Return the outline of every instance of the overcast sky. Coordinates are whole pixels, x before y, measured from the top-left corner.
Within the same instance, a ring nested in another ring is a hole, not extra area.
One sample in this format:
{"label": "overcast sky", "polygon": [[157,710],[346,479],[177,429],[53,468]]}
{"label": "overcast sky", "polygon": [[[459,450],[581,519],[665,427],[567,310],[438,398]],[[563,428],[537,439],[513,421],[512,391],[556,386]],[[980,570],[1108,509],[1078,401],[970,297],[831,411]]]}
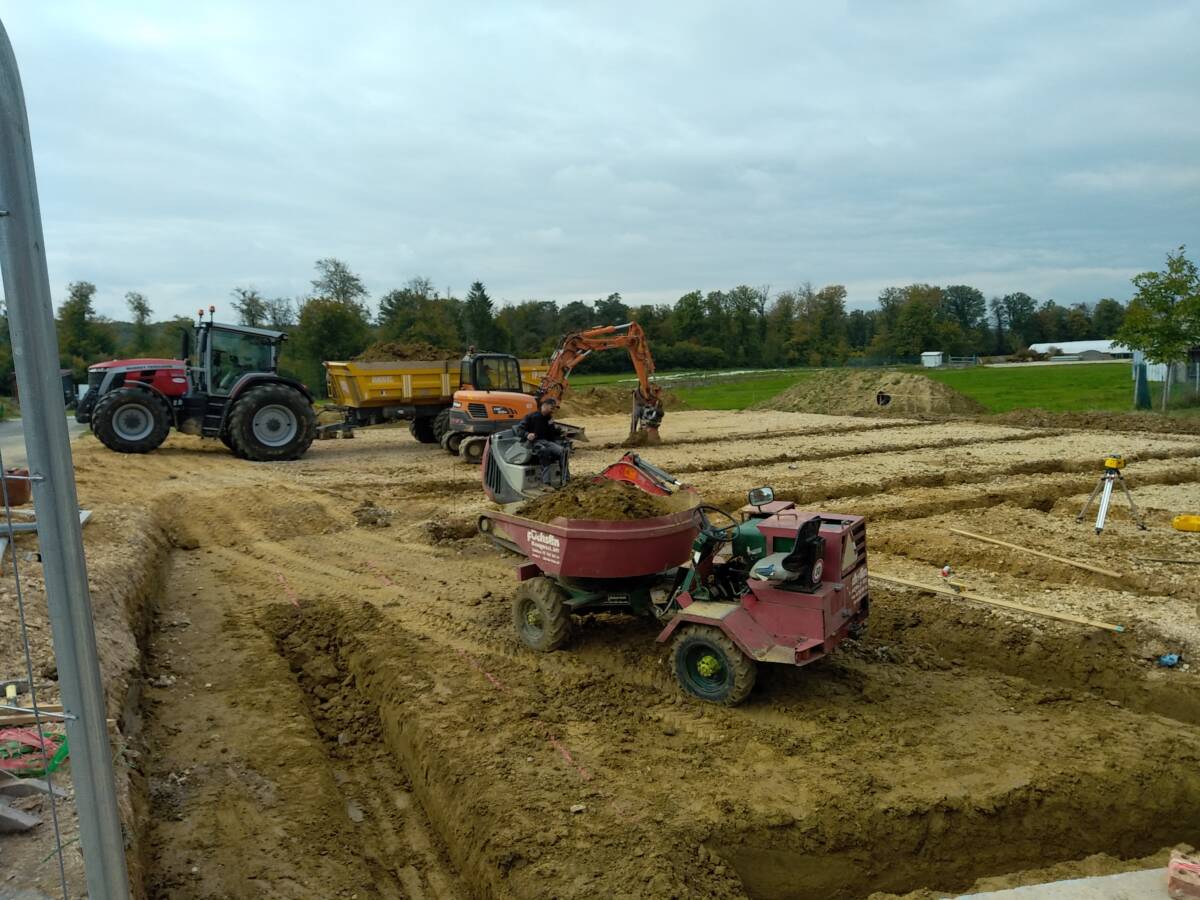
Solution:
{"label": "overcast sky", "polygon": [[1160,266],[1166,252],[1184,242],[1200,249],[1200,5],[1189,3],[583,2],[77,3],[0,2],[27,92],[55,303],[71,279],[95,281],[100,312],[124,318],[124,292],[143,291],[161,318],[212,303],[227,307],[231,287],[252,284],[268,296],[304,294],[317,257],[338,256],[361,274],[374,297],[418,274],[460,295],[479,278],[498,301],[595,299],[616,290],[636,302],[671,301],[690,289],[845,283],[853,307],[872,307],[880,287],[917,281],[974,284],[989,294],[1018,290],[1067,302],[1128,295],[1131,274]]}

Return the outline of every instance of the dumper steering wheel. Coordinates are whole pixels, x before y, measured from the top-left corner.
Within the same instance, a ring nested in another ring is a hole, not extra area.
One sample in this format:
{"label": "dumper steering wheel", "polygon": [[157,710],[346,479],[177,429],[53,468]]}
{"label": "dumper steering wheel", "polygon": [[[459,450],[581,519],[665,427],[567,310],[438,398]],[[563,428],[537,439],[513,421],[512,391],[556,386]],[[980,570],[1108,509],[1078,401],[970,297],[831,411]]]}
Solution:
{"label": "dumper steering wheel", "polygon": [[[697,509],[701,525],[701,532],[712,539],[723,543],[731,541],[736,537],[736,532],[740,523],[732,515],[717,507],[709,505],[700,505]],[[715,526],[709,518],[709,512],[716,513],[731,523],[725,526]]]}

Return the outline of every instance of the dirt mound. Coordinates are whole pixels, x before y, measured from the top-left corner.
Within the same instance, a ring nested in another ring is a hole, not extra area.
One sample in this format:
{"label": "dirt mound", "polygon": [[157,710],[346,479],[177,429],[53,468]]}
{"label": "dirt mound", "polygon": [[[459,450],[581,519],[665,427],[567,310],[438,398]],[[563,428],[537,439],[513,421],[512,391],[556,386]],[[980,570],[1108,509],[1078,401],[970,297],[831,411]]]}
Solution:
{"label": "dirt mound", "polygon": [[983,421],[987,423],[1037,428],[1073,428],[1122,432],[1137,432],[1171,434],[1200,434],[1200,417],[1171,416],[1150,412],[1132,412],[1124,413],[1091,411],[1073,412],[1056,412],[1036,408],[1017,410],[986,417]]}
{"label": "dirt mound", "polygon": [[462,351],[436,347],[426,342],[379,341],[369,346],[359,355],[353,358],[357,361],[390,361],[397,360],[420,361],[437,361],[458,358]]}
{"label": "dirt mound", "polygon": [[[632,385],[600,385],[576,388],[569,388],[563,400],[562,409],[564,415],[579,415],[628,414],[632,407]],[[665,390],[662,395],[664,407],[669,409],[680,404],[678,396]]]}
{"label": "dirt mound", "polygon": [[[853,371],[845,369],[822,371],[764,402],[757,404],[756,408],[830,415],[976,414],[984,411],[980,404],[946,386],[920,375],[904,372]],[[891,398],[887,405],[879,405],[876,398],[881,392]]]}
{"label": "dirt mound", "polygon": [[679,509],[679,504],[666,497],[651,495],[628,483],[603,479],[598,481],[586,480],[574,481],[561,490],[531,500],[518,509],[517,515],[546,523],[558,517],[577,519],[617,521],[629,521],[668,515]]}

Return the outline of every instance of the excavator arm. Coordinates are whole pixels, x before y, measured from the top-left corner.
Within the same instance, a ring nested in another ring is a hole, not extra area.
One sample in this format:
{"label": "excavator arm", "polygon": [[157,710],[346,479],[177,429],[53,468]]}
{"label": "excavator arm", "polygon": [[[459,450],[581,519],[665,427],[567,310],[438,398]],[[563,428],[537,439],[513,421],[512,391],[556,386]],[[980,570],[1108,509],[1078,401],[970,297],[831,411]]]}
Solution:
{"label": "excavator arm", "polygon": [[658,429],[663,418],[663,407],[660,387],[652,379],[655,366],[644,331],[635,321],[620,325],[596,327],[564,336],[550,361],[550,368],[541,381],[539,396],[549,396],[560,402],[565,392],[568,378],[573,369],[593,352],[623,348],[628,351],[638,379],[638,386],[633,392],[633,406],[630,430],[630,438],[641,437],[649,443],[658,443]]}

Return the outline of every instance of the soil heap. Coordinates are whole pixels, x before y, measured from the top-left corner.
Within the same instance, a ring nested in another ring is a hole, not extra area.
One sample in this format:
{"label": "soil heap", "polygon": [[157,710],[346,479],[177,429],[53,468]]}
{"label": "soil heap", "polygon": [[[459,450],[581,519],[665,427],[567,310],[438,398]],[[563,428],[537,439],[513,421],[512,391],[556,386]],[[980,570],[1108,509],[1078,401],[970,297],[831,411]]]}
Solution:
{"label": "soil heap", "polygon": [[[563,415],[583,415],[628,414],[632,407],[633,384],[627,385],[602,385],[587,387],[569,388],[563,399],[562,410]],[[662,395],[664,407],[674,407],[679,405],[678,397],[669,391],[664,391]]]}
{"label": "soil heap", "polygon": [[[838,369],[819,372],[770,399],[758,404],[756,408],[830,415],[907,415],[927,413],[936,414],[979,414],[984,408],[975,401],[940,383],[920,375],[904,372],[857,371]],[[880,406],[875,399],[881,391],[892,398],[886,406]]]}
{"label": "soil heap", "polygon": [[517,515],[545,523],[557,518],[617,521],[630,521],[668,515],[678,510],[679,505],[670,498],[647,493],[631,484],[604,479],[595,480],[585,479],[571,482],[564,488],[529,501],[517,510]]}
{"label": "soil heap", "polygon": [[438,361],[456,358],[461,355],[461,351],[436,347],[426,342],[379,341],[370,345],[353,360],[366,362],[403,360],[412,361]]}

